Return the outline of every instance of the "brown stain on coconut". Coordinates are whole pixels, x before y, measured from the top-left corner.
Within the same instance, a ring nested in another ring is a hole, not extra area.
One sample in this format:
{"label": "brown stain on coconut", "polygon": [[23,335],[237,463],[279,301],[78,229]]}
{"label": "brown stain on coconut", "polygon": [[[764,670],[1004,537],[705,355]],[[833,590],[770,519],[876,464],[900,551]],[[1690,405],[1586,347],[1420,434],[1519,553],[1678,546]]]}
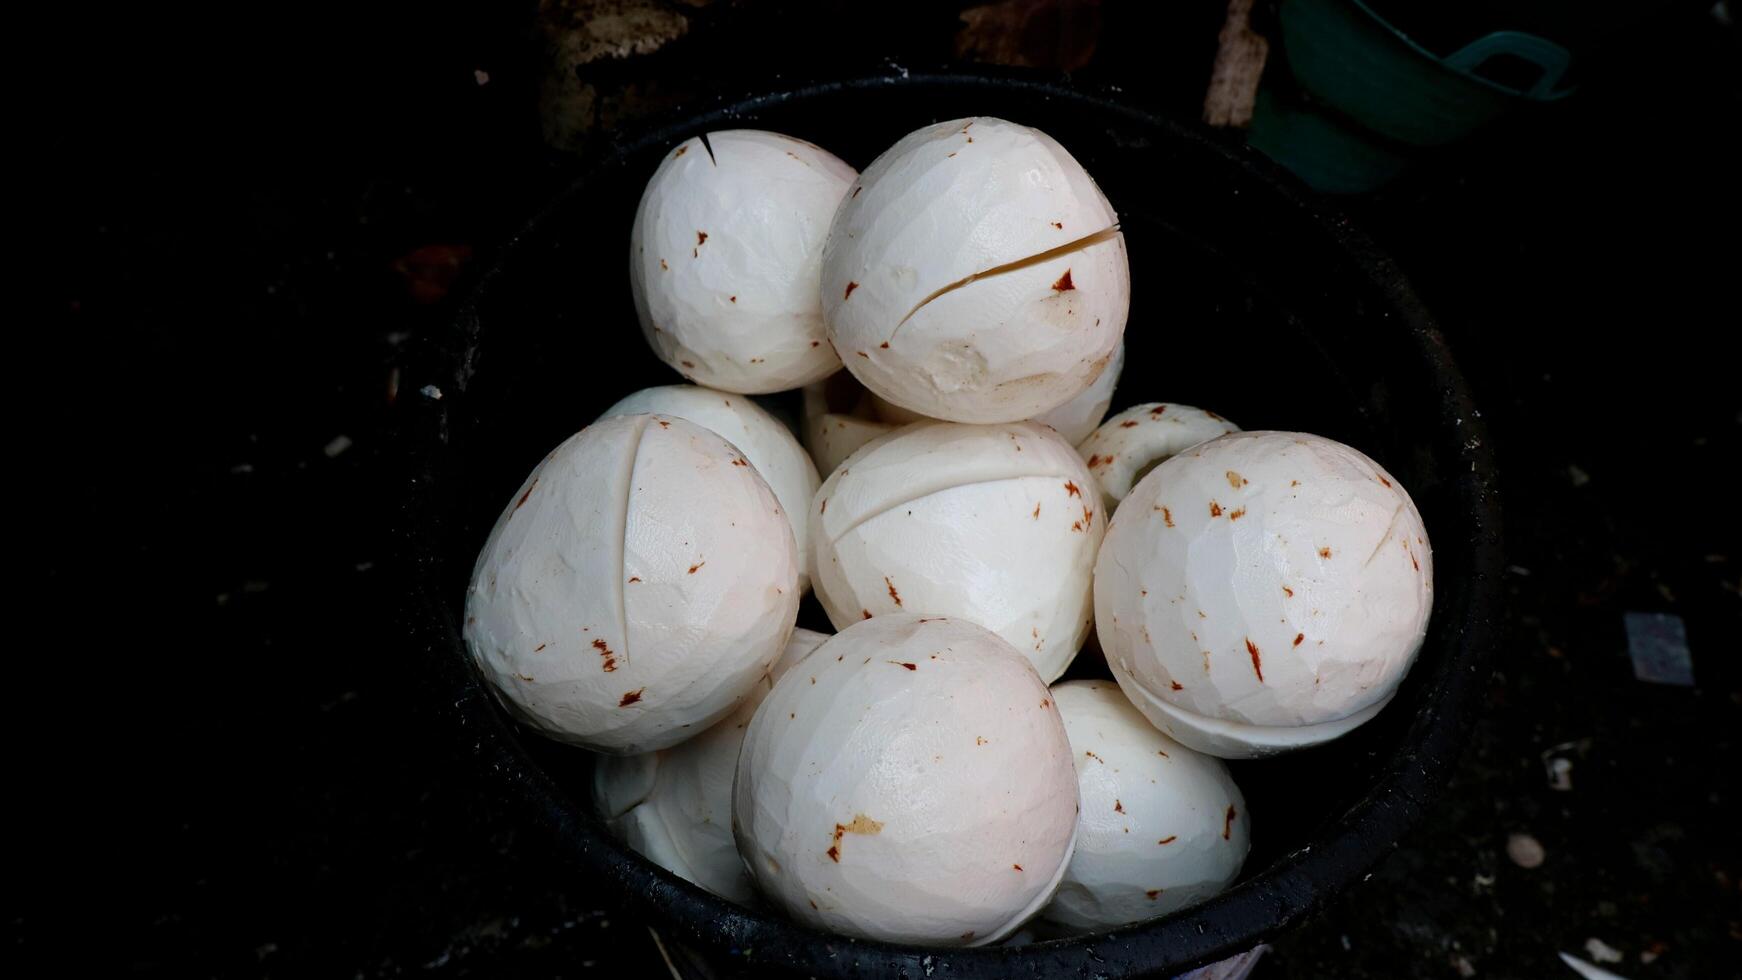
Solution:
{"label": "brown stain on coconut", "polygon": [[1158,845],[1166,845],[1172,843],[1177,839],[1177,835],[1171,835],[1158,841]]}
{"label": "brown stain on coconut", "polygon": [[591,646],[598,651],[602,658],[602,671],[607,672],[614,672],[617,668],[616,656],[603,638],[592,640]]}
{"label": "brown stain on coconut", "polygon": [[1231,831],[1232,825],[1237,815],[1236,808],[1231,802],[1227,807],[1225,815],[1225,822],[1222,837],[1226,841],[1231,839]]}
{"label": "brown stain on coconut", "polygon": [[1235,471],[1228,470],[1225,475],[1231,487],[1238,489],[1248,483],[1248,480]]}
{"label": "brown stain on coconut", "polygon": [[898,607],[902,607],[902,601],[899,593],[889,576],[884,577],[886,585],[887,591],[890,597]]}
{"label": "brown stain on coconut", "polygon": [[859,284],[855,281],[851,281],[846,285],[843,297],[843,301],[849,299],[853,291],[858,288]]}
{"label": "brown stain on coconut", "polygon": [[884,824],[861,813],[857,813],[848,824],[835,823],[833,832],[832,843],[826,853],[837,864],[840,860],[842,839],[845,834],[853,834],[873,836],[881,833]]}
{"label": "brown stain on coconut", "polygon": [[1209,513],[1212,518],[1220,517],[1223,511],[1218,502],[1212,500],[1209,504]]}
{"label": "brown stain on coconut", "polygon": [[1062,292],[1074,290],[1075,288],[1072,278],[1071,269],[1067,268],[1061,277],[1053,283],[1051,288],[1056,292]]}
{"label": "brown stain on coconut", "polygon": [[1072,481],[1067,481],[1064,485],[1065,489],[1070,496],[1081,497],[1081,491],[1079,487]]}
{"label": "brown stain on coconut", "polygon": [[620,700],[618,707],[626,707],[641,701],[645,688],[644,688],[625,693]]}
{"label": "brown stain on coconut", "polygon": [[1261,662],[1261,656],[1259,648],[1249,638],[1245,638],[1245,645],[1248,652],[1258,681],[1262,684],[1263,680]]}
{"label": "brown stain on coconut", "polygon": [[534,477],[531,483],[515,505],[514,510],[517,511],[527,500],[538,483],[539,477]]}

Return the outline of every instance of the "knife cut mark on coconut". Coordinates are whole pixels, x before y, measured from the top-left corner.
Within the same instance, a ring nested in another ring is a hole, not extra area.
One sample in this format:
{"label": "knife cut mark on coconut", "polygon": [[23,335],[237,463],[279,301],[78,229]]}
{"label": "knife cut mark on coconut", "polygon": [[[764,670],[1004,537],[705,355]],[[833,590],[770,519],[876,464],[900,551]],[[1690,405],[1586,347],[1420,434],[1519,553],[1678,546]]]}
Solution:
{"label": "knife cut mark on coconut", "polygon": [[[615,543],[614,566],[621,571],[625,563],[630,504],[634,486],[634,478],[648,423],[655,416],[645,415],[636,418],[634,438],[627,441],[626,465],[619,465],[615,471],[621,475],[622,483],[617,489],[616,521],[618,530]],[[604,670],[610,671],[628,663],[627,649],[629,639],[624,576],[620,573],[614,577],[613,589],[617,617],[616,626],[621,649],[614,654],[607,649],[603,654],[606,658]]]}
{"label": "knife cut mark on coconut", "polygon": [[872,510],[857,519],[830,537],[829,542],[833,544],[861,526],[889,512],[908,507],[921,500],[935,494],[968,486],[974,486],[1031,480],[1060,480],[1070,482],[1071,474],[1027,473],[1018,472],[1008,476],[995,476],[974,480],[970,483],[950,482],[922,486],[911,495],[888,503]]}
{"label": "knife cut mark on coconut", "polygon": [[[920,300],[893,328],[884,346],[893,341],[902,327],[926,306],[943,296],[981,280],[1023,270],[1075,252],[1083,251],[1102,243],[1120,237],[1120,226],[1116,223],[1107,228],[1035,254],[977,272],[940,287]],[[1067,273],[1062,282],[1066,283],[1066,288],[1073,289]]]}

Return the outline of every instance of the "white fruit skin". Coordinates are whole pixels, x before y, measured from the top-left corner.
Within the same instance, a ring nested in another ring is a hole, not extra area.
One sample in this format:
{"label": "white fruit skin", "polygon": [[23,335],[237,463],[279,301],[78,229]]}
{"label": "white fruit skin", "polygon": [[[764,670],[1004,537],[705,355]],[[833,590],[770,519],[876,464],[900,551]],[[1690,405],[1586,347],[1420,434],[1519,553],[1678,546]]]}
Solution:
{"label": "white fruit skin", "polygon": [[1424,639],[1432,602],[1431,551],[1419,513],[1401,486],[1373,461],[1348,446],[1314,435],[1280,432],[1241,432],[1204,443],[1157,466],[1128,494],[1111,523],[1094,572],[1097,633],[1114,676],[1140,711],[1167,734],[1192,748],[1229,758],[1272,754],[1338,737],[1374,716],[1395,691]]}
{"label": "white fruit skin", "polygon": [[[1117,226],[1117,216],[1093,181],[1063,147],[1040,131],[987,116],[938,124],[910,133],[870,165],[835,216],[823,257],[822,296],[831,342],[850,371],[880,398],[927,417],[966,422],[1011,422],[1052,411],[1089,387],[1109,361],[1123,333],[1129,304],[1129,267],[1121,235],[1020,268],[984,277],[927,300],[934,293],[963,279],[1038,255]],[[1054,289],[1069,270],[1072,289]]]}
{"label": "white fruit skin", "polygon": [[751,690],[780,653],[796,618],[798,559],[790,525],[768,485],[729,442],[700,426],[672,417],[636,415],[603,419],[562,443],[537,466],[504,510],[479,557],[467,595],[465,636],[471,655],[510,711],[558,740],[609,753],[638,753],[669,747],[725,717]]}
{"label": "white fruit skin", "polygon": [[902,615],[862,622],[836,635],[780,680],[754,716],[740,756],[733,801],[738,849],[762,893],[801,922],[839,934],[896,942],[953,946],[991,943],[1014,931],[1048,900],[1069,862],[1076,828],[1076,783],[1068,741],[1051,696],[1028,662],[995,635],[962,620]]}
{"label": "white fruit skin", "polygon": [[1113,682],[1082,680],[1055,685],[1052,689],[1072,746],[1081,800],[1076,849],[1055,897],[1041,917],[1073,931],[1092,932],[1134,923],[1202,902],[1225,889],[1237,876],[1249,848],[1249,825],[1244,798],[1221,761],[1186,748],[1153,728]]}
{"label": "white fruit skin", "polygon": [[[819,382],[805,387],[802,402],[804,444],[820,474],[829,475],[851,454],[868,442],[895,429],[895,425],[864,417],[857,411],[844,413],[830,412],[824,390],[825,382]],[[812,559],[807,559],[807,570],[815,572],[810,563]]]}
{"label": "white fruit skin", "polygon": [[665,157],[645,189],[632,229],[630,274],[632,293],[642,329],[659,358],[692,381],[734,393],[765,393],[797,388],[838,371],[841,362],[827,343],[818,288],[822,248],[836,207],[857,176],[852,168],[821,148],[786,136],[751,129],[710,132],[711,157],[698,138],[684,142]]}
{"label": "white fruit skin", "polygon": [[[802,565],[808,565],[810,551],[806,535],[806,512],[821,481],[814,464],[792,433],[771,415],[746,397],[695,386],[677,385],[644,389],[628,396],[605,411],[601,417],[648,413],[658,413],[691,421],[718,434],[739,449],[769,485],[791,523]],[[800,570],[799,592],[809,591],[809,571]]]}
{"label": "white fruit skin", "polygon": [[838,630],[866,618],[901,612],[955,616],[988,628],[1016,647],[1049,683],[1063,673],[1082,646],[1093,623],[1092,567],[1106,524],[1083,461],[1054,430],[1031,421],[982,426],[922,421],[885,435],[861,448],[825,481],[812,504],[809,534],[815,549],[815,594]]}
{"label": "white fruit skin", "polygon": [[1132,406],[1109,418],[1084,439],[1078,440],[1078,449],[1096,477],[1103,494],[1114,508],[1126,496],[1145,469],[1205,441],[1240,430],[1238,426],[1217,415],[1193,406],[1156,402]]}
{"label": "white fruit skin", "polygon": [[607,756],[597,758],[594,773],[595,804],[624,842],[657,864],[715,894],[743,905],[755,901],[755,892],[737,852],[731,829],[732,788],[739,751],[749,722],[779,676],[827,640],[829,635],[795,628],[779,660],[731,715],[690,740],[666,750],[627,757]]}
{"label": "white fruit skin", "polygon": [[[1110,405],[1124,362],[1124,345],[1121,340],[1111,360],[1090,387],[1064,404],[1031,420],[1050,426],[1073,445],[1087,438],[1101,421]],[[874,415],[883,422],[899,425],[924,420],[925,416],[871,395]]]}
{"label": "white fruit skin", "polygon": [[1038,416],[1034,420],[1050,426],[1060,433],[1066,440],[1074,445],[1089,437],[1104,418],[1113,398],[1125,362],[1125,347],[1121,339],[1112,359],[1089,387],[1066,403]]}

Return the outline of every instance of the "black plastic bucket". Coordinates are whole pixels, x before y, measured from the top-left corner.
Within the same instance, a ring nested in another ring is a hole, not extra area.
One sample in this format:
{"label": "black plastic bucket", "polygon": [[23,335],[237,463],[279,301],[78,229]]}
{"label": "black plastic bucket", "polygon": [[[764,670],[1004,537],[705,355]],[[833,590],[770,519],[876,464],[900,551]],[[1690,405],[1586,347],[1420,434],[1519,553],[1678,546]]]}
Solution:
{"label": "black plastic bucket", "polygon": [[[1288,928],[1361,877],[1414,822],[1453,766],[1485,680],[1497,629],[1500,549],[1494,466],[1480,419],[1442,338],[1394,265],[1335,213],[1263,161],[1099,94],[1019,78],[903,73],[751,95],[641,134],[596,157],[576,182],[501,253],[447,333],[426,339],[404,367],[399,425],[406,489],[394,524],[408,590],[401,620],[417,674],[432,681],[440,723],[455,732],[466,764],[495,774],[497,791],[545,836],[525,835],[594,898],[620,903],[723,975],[829,977],[1162,977],[1239,952]],[[636,328],[627,277],[629,229],[642,187],[668,146],[711,129],[766,127],[820,143],[860,168],[904,133],[932,120],[990,114],[1039,127],[1061,140],[1095,177],[1121,214],[1134,276],[1126,365],[1115,406],[1159,399],[1208,406],[1247,427],[1309,430],[1351,443],[1379,460],[1412,491],[1435,544],[1436,606],[1425,648],[1395,700],[1376,720],[1336,743],[1277,759],[1232,764],[1252,816],[1253,848],[1240,883],[1206,904],[1108,934],[1009,948],[937,950],[844,939],[725,902],[661,870],[613,840],[590,811],[590,755],[521,730],[496,707],[466,655],[458,628],[467,576],[491,524],[519,482],[549,449],[632,389],[681,381],[654,358]]]}

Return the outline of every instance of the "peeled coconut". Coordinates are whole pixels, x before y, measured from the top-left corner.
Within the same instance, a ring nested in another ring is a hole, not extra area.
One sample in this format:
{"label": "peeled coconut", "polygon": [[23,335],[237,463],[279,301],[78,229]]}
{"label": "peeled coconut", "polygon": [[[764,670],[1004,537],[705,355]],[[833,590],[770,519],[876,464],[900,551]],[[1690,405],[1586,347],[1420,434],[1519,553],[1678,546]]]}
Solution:
{"label": "peeled coconut", "polygon": [[836,213],[824,252],[821,284],[829,335],[848,370],[880,398],[926,417],[965,422],[1008,422],[1053,411],[1091,386],[1112,358],[1125,328],[1130,287],[1126,250],[1113,209],[1081,165],[1051,137],[1032,128],[985,116],[931,125],[906,136],[870,165]]}
{"label": "peeled coconut", "polygon": [[1159,732],[1137,711],[1113,681],[1078,680],[1055,685],[1052,690],[1072,746],[1081,803],[1075,852],[1054,898],[1041,917],[1070,931],[1091,932],[1134,923],[1201,902],[1224,890],[1237,876],[1249,848],[1249,826],[1245,800],[1221,760],[1191,750]]}
{"label": "peeled coconut", "polygon": [[717,434],[681,419],[655,414],[602,419],[562,443],[534,468],[497,521],[477,561],[467,595],[464,634],[471,654],[508,709],[554,738],[603,752],[625,754],[669,748],[720,720],[748,696],[782,651],[797,615],[799,562],[790,525],[773,492],[741,453]]}
{"label": "peeled coconut", "polygon": [[1069,743],[1050,693],[1028,662],[1006,643],[982,628],[957,619],[898,615],[859,623],[836,635],[779,680],[752,720],[738,763],[733,812],[739,850],[761,892],[798,921],[832,932],[869,939],[940,946],[979,945],[1006,937],[1047,902],[1070,859],[1078,799]]}
{"label": "peeled coconut", "polygon": [[1423,641],[1432,603],[1431,548],[1420,515],[1402,486],[1376,463],[1350,446],[1309,434],[1259,431],[1228,434],[1175,456],[1157,467],[1126,496],[1109,527],[1094,570],[1097,632],[1110,668],[1127,696],[1155,726],[1189,747],[1227,758],[1268,755],[1336,738],[1375,716],[1395,692]]}
{"label": "peeled coconut", "polygon": [[1158,464],[1184,450],[1227,433],[1239,431],[1239,427],[1210,411],[1186,405],[1156,402],[1135,405],[1109,418],[1084,439],[1078,441],[1078,448],[1111,506],[1116,507],[1137,481]]}
{"label": "peeled coconut", "polygon": [[641,390],[619,401],[605,412],[603,417],[647,413],[658,413],[691,421],[720,435],[740,450],[771,488],[790,521],[801,561],[800,592],[809,589],[809,578],[803,569],[809,558],[805,516],[820,480],[812,461],[788,428],[747,397],[694,386],[665,386]]}
{"label": "peeled coconut", "polygon": [[869,443],[844,462],[821,486],[811,507],[809,535],[816,550],[813,583],[817,598],[838,630],[867,618],[905,612],[955,616],[989,628],[1026,655],[1048,683],[1062,674],[1083,643],[1093,622],[1091,573],[1105,524],[1088,472],[1075,450],[1050,428],[1031,421],[977,426],[933,421],[906,426]]}
{"label": "peeled coconut", "polygon": [[802,431],[804,444],[819,472],[825,476],[833,471],[849,456],[864,444],[900,426],[876,418],[870,394],[847,373],[841,371],[824,381],[805,386],[802,398]]}
{"label": "peeled coconut", "polygon": [[[1088,437],[1104,417],[1112,399],[1124,363],[1124,346],[1122,341],[1115,350],[1113,358],[1089,388],[1062,405],[1032,420],[1051,426],[1073,445]],[[924,416],[872,395],[871,400],[874,413],[878,419],[893,425],[900,425],[923,420]]]}
{"label": "peeled coconut", "polygon": [[697,384],[738,393],[768,393],[800,387],[837,372],[841,363],[826,339],[818,286],[822,248],[836,207],[855,179],[855,170],[814,144],[774,133],[751,130],[725,130],[683,142],[665,157],[645,189],[632,228],[630,279],[640,327],[660,359]]}
{"label": "peeled coconut", "polygon": [[594,772],[595,803],[614,831],[636,851],[683,878],[726,899],[743,904],[754,902],[754,890],[734,843],[731,827],[732,787],[739,752],[749,722],[778,677],[829,638],[826,634],[795,628],[782,655],[733,713],[690,740],[665,750],[626,757],[606,756],[598,758]]}

